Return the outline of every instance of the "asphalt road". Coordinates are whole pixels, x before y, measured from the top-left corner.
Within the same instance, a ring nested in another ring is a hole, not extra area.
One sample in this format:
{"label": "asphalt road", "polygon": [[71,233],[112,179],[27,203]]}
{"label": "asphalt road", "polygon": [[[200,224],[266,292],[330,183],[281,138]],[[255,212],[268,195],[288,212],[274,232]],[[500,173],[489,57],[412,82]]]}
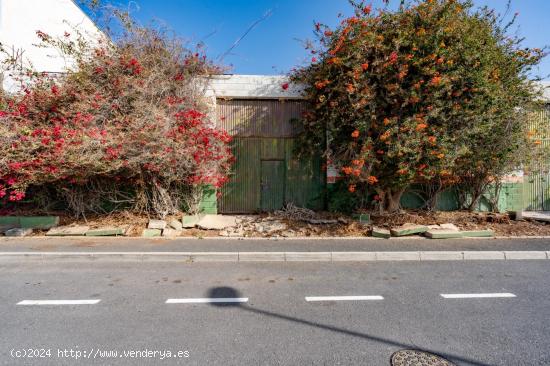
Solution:
{"label": "asphalt road", "polygon": [[[392,262],[367,264],[303,263],[197,263],[183,264],[151,263],[52,263],[4,264],[0,267],[0,365],[172,365],[388,365],[391,353],[404,348],[422,349],[442,355],[460,365],[550,365],[550,267],[547,261],[477,262]],[[247,298],[248,302],[232,303],[166,303],[166,299],[207,299],[220,297]],[[94,300],[95,304],[71,305],[16,305],[23,300]],[[371,299],[339,301],[306,301],[307,296],[378,296]],[[504,293],[516,297],[476,298],[443,298],[441,294],[482,294]],[[178,356],[161,360],[161,352],[167,350]],[[45,357],[21,357],[30,350]],[[130,357],[131,350],[139,351],[144,358]]]}

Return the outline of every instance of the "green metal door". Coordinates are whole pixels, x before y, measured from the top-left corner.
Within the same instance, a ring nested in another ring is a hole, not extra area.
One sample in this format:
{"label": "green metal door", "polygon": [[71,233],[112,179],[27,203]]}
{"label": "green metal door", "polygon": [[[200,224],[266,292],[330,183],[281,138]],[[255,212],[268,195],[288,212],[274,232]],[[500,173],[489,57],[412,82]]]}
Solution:
{"label": "green metal door", "polygon": [[279,209],[283,207],[284,203],[285,179],[285,173],[284,160],[261,160],[261,180],[260,184],[261,196],[260,202],[262,211],[270,211]]}

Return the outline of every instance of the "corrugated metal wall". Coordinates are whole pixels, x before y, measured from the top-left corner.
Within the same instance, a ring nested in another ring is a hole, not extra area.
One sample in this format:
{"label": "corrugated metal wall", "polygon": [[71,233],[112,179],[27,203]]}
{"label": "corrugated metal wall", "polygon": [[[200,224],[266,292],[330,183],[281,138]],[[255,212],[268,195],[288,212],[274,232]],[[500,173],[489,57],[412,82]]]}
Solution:
{"label": "corrugated metal wall", "polygon": [[[324,190],[325,178],[321,168],[322,160],[319,156],[306,159],[298,159],[293,152],[296,129],[290,121],[294,118],[300,118],[303,110],[303,102],[297,101],[262,100],[217,100],[217,116],[218,126],[227,130],[234,136],[233,146],[236,162],[230,181],[222,190],[222,196],[218,201],[218,210],[222,213],[247,213],[259,211],[263,208],[277,209],[277,202],[291,202],[298,206],[319,209],[324,207]],[[273,166],[279,169],[282,163],[284,174],[262,171],[262,165],[266,170]],[[269,183],[265,179],[273,179]]]}
{"label": "corrugated metal wall", "polygon": [[[525,177],[524,194],[524,209],[534,211],[550,211],[550,157],[545,156],[541,163],[537,166]],[[543,153],[549,152],[550,146],[550,106],[546,106],[544,109],[534,112],[529,127],[533,134],[532,141],[540,141],[540,145],[534,147]]]}

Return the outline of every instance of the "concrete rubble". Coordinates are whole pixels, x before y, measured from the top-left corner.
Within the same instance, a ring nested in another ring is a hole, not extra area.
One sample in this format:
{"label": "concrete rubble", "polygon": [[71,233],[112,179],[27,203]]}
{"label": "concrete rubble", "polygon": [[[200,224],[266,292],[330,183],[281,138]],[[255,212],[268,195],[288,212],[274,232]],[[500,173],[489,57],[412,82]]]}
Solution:
{"label": "concrete rubble", "polygon": [[206,214],[197,222],[196,226],[202,229],[211,230],[221,230],[225,229],[229,227],[233,227],[237,224],[235,216]]}
{"label": "concrete rubble", "polygon": [[158,220],[150,219],[147,228],[150,229],[158,229],[162,230],[166,228],[167,224],[166,221],[162,220]]}
{"label": "concrete rubble", "polygon": [[28,228],[13,228],[6,230],[4,233],[5,236],[10,237],[23,237],[32,234],[33,230],[34,229]]}
{"label": "concrete rubble", "polygon": [[428,226],[409,223],[406,223],[399,227],[393,228],[390,231],[392,236],[403,236],[423,233],[429,230]]}

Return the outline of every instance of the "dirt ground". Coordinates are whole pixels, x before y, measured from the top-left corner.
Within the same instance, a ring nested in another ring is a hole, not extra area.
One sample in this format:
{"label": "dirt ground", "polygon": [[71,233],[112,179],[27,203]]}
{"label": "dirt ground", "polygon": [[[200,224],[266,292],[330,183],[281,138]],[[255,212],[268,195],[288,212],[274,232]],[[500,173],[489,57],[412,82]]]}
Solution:
{"label": "dirt ground", "polygon": [[[399,226],[405,223],[412,223],[428,225],[447,223],[452,223],[464,230],[491,229],[499,236],[550,236],[550,223],[527,220],[516,221],[511,219],[508,214],[458,211],[444,212],[406,211],[402,213],[383,216],[371,214],[371,224],[365,225],[359,223],[349,216],[323,212],[310,213],[305,219],[298,214],[287,214],[283,210],[275,213],[252,216],[238,216],[243,235],[249,237],[266,237],[281,236],[285,237],[302,236],[318,236],[322,237],[339,236],[368,236],[373,226],[388,228]],[[61,217],[60,225],[85,225],[95,228],[114,226],[119,227],[128,227],[127,236],[140,236],[142,231],[147,225],[149,218],[144,215],[138,215],[128,212],[119,212],[108,215],[96,215],[77,220],[62,213],[54,213]],[[220,237],[220,230],[203,230],[194,228],[183,230],[181,236],[206,237]],[[287,229],[264,232],[258,232],[253,225],[257,222],[267,225],[283,222]],[[308,223],[308,218],[335,221],[330,223],[316,224]],[[180,219],[181,217],[174,216],[166,218],[166,222],[173,218]],[[44,232],[37,231],[33,235],[43,235]]]}

